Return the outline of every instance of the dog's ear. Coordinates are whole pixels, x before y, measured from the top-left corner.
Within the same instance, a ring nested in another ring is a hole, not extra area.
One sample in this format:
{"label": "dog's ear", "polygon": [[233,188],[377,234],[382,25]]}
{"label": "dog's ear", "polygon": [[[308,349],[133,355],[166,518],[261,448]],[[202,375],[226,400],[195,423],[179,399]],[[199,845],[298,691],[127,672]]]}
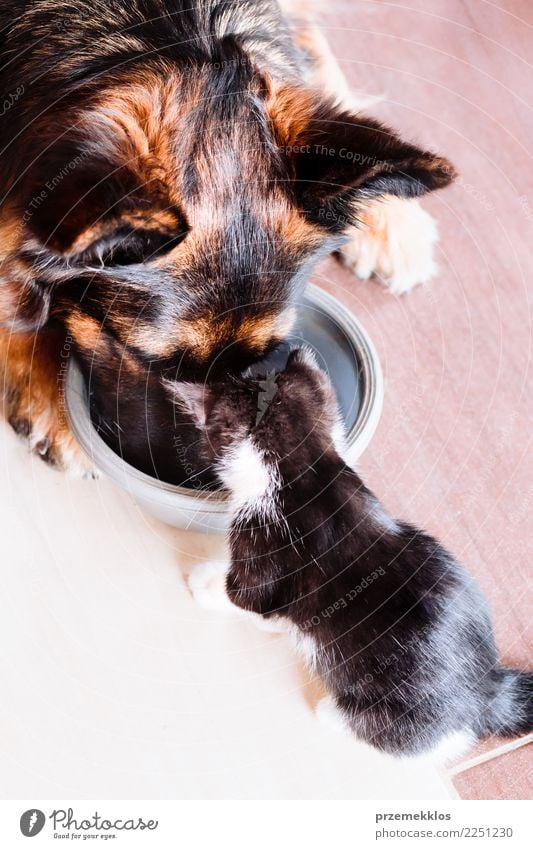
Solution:
{"label": "dog's ear", "polygon": [[278,144],[290,159],[296,197],[299,205],[309,218],[333,230],[343,230],[356,220],[357,209],[369,199],[385,195],[416,197],[448,185],[457,173],[448,160],[401,140],[395,133],[375,120],[343,110],[332,102],[317,99],[312,93],[296,89],[284,89],[275,96],[270,106],[270,113],[278,138]]}
{"label": "dog's ear", "polygon": [[212,388],[206,384],[178,381],[164,380],[163,384],[169,396],[175,405],[192,420],[196,427],[200,429],[205,428],[209,414],[215,401],[215,394]]}

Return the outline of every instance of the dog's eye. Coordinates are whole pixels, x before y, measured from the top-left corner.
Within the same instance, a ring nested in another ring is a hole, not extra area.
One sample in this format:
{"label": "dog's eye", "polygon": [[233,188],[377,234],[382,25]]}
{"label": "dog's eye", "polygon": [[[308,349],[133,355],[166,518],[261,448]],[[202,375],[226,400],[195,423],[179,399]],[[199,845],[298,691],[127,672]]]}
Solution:
{"label": "dog's eye", "polygon": [[186,230],[177,234],[152,230],[121,228],[111,235],[97,241],[84,251],[76,260],[84,262],[97,262],[107,266],[121,266],[147,262],[167,253],[177,246],[186,236]]}

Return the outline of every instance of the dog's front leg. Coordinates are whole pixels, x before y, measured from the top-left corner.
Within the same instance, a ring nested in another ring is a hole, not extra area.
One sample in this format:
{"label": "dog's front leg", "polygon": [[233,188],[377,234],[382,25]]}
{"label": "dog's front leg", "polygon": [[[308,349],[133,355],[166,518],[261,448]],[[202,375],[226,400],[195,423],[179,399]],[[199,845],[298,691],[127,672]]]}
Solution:
{"label": "dog's front leg", "polygon": [[69,429],[66,418],[64,400],[64,388],[69,351],[64,334],[58,330],[43,330],[36,332],[15,332],[0,328],[0,394],[3,400],[4,415],[15,432],[27,441],[31,450],[44,461],[53,466],[67,470],[77,475],[86,476],[94,473],[90,465],[78,447]]}

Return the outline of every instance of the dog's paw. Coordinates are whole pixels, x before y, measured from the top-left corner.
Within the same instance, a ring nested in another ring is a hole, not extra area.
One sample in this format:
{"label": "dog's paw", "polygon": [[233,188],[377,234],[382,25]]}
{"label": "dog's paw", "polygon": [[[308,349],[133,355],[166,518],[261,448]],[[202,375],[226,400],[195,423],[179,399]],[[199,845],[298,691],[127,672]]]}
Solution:
{"label": "dog's paw", "polygon": [[32,453],[52,467],[67,472],[75,477],[96,478],[98,474],[78,446],[61,414],[59,414],[54,404],[50,405],[47,398],[43,398],[40,389],[35,386],[25,386],[23,390],[11,388],[7,391],[4,403],[7,421],[18,436],[27,443]]}
{"label": "dog's paw", "polygon": [[226,592],[226,576],[228,564],[222,561],[207,561],[194,567],[188,578],[188,585],[195,602],[205,609],[223,611],[238,614],[239,610],[231,603]]}
{"label": "dog's paw", "polygon": [[374,276],[394,294],[406,293],[417,284],[427,282],[434,274],[436,269],[433,254],[438,235],[435,220],[414,200],[388,197],[375,203],[360,215],[361,225],[351,231],[349,242],[342,247],[340,252],[343,263],[360,278],[365,280]]}
{"label": "dog's paw", "polygon": [[33,337],[2,334],[0,336],[0,393],[2,397],[4,414],[8,422],[18,436],[24,440],[35,455],[52,467],[66,471],[77,477],[97,477],[96,472],[75,441],[69,429],[65,414],[59,379],[59,367],[55,359],[53,348],[48,350],[49,339],[37,340]]}

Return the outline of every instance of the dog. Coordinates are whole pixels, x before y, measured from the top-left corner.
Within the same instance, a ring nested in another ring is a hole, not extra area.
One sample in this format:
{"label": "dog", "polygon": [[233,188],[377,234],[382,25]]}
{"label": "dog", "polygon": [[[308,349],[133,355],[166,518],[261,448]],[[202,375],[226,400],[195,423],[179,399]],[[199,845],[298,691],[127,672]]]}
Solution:
{"label": "dog", "polygon": [[448,185],[456,174],[448,160],[404,141],[374,119],[362,116],[306,4],[287,0],[198,0],[193,4],[167,0],[113,0],[97,5],[85,0],[16,0],[0,9],[2,171],[0,178],[0,350],[4,403],[9,423],[47,463],[76,470],[86,468],[66,423],[58,377],[66,346],[77,354],[98,404],[103,429],[113,429],[116,382],[134,435],[128,450],[134,454],[147,433],[138,423],[164,414],[158,375],[179,365],[184,379],[237,370],[266,355],[286,336],[295,315],[291,305],[319,258],[336,251],[361,278],[376,273],[396,293],[431,275],[435,224],[413,198]]}

